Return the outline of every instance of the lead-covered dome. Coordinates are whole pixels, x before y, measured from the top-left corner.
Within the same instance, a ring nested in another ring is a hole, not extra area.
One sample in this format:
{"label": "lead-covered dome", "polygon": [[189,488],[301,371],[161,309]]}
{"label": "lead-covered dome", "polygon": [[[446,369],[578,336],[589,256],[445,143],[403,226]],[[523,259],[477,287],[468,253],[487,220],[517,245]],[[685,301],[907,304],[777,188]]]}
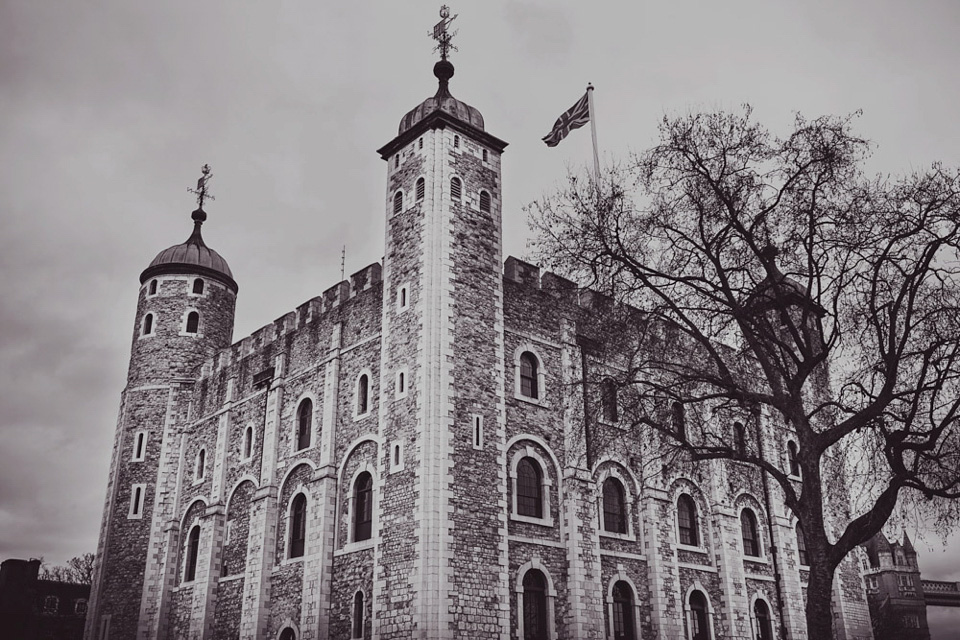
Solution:
{"label": "lead-covered dome", "polygon": [[448,60],[441,60],[434,65],[434,75],[439,79],[439,88],[435,95],[426,99],[416,107],[405,114],[400,121],[398,135],[401,135],[430,114],[437,111],[443,111],[481,131],[484,131],[484,120],[479,110],[452,96],[449,91],[449,80],[454,74],[454,67]]}
{"label": "lead-covered dome", "polygon": [[192,274],[205,275],[220,280],[236,293],[238,289],[227,261],[217,252],[205,244],[201,234],[201,227],[207,215],[202,209],[198,209],[191,214],[194,221],[194,230],[188,239],[183,243],[172,246],[160,252],[143,272],[140,277],[141,284],[151,277],[164,274]]}

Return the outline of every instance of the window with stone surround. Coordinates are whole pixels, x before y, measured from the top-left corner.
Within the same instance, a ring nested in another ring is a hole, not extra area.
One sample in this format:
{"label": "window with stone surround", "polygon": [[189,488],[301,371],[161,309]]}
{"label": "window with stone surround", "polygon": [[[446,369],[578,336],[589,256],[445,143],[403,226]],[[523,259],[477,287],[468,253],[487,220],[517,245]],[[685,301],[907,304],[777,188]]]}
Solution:
{"label": "window with stone surround", "polygon": [[359,418],[367,415],[370,411],[370,374],[366,372],[362,372],[358,377],[355,385],[354,412],[354,417]]}
{"label": "window with stone surround", "polygon": [[143,509],[145,498],[145,494],[146,484],[133,484],[131,488],[130,508],[128,514],[128,519],[141,519],[143,516]]}
{"label": "window with stone surround", "polygon": [[416,196],[416,201],[422,201],[425,196],[425,178],[421,177],[417,179],[415,192]]}
{"label": "window with stone surround", "polygon": [[482,161],[486,163],[487,161],[488,163],[488,150],[483,148],[482,153]]}
{"label": "window with stone surround", "polygon": [[364,626],[364,594],[362,590],[358,590],[355,594],[353,601],[352,617],[351,622],[351,639],[362,639]]}
{"label": "window with stone surround", "polygon": [[195,580],[198,558],[199,549],[200,525],[194,525],[189,534],[187,542],[184,578],[184,582],[190,582]]}
{"label": "window with stone surround", "polygon": [[757,631],[756,636],[757,640],[773,640],[773,629],[770,608],[764,600],[757,598],[754,604],[754,619],[755,627]]}
{"label": "window with stone surround", "polygon": [[252,456],[254,431],[252,426],[247,426],[244,432],[242,447],[242,460],[249,460]]}
{"label": "window with stone surround", "polygon": [[133,444],[131,460],[133,462],[143,461],[145,458],[145,454],[147,434],[144,430],[136,433]]}
{"label": "window with stone surround", "polygon": [[403,192],[399,190],[394,194],[393,201],[393,214],[400,214],[403,210]]}
{"label": "window with stone surround", "polygon": [[486,213],[490,213],[491,209],[491,198],[490,193],[485,190],[481,190],[479,194],[479,207],[481,212]]}
{"label": "window with stone surround", "polygon": [[695,590],[691,592],[688,601],[690,614],[688,618],[689,624],[690,640],[711,640],[712,634],[711,634],[709,609],[707,599],[703,592]]}
{"label": "window with stone surround", "polygon": [[800,566],[809,566],[809,560],[806,546],[804,533],[801,525],[798,521],[796,525],[796,536],[798,552],[798,558]]}
{"label": "window with stone surround", "polygon": [[157,293],[158,283],[156,279],[150,281],[148,288],[148,295],[156,295]]}
{"label": "window with stone surround", "polygon": [[618,479],[609,476],[603,483],[603,530],[611,533],[626,534],[628,530],[627,525],[627,512],[624,487]]}
{"label": "window with stone surround", "polygon": [[744,508],[740,513],[741,532],[744,554],[751,557],[760,557],[760,540],[757,519],[752,509]]}
{"label": "window with stone surround", "polygon": [[154,331],[154,313],[148,313],[144,315],[141,333],[142,336],[148,336],[153,335]]}
{"label": "window with stone surround", "polygon": [[409,377],[405,368],[396,372],[395,393],[396,399],[401,399],[407,396],[409,384]]}
{"label": "window with stone surround", "polygon": [[689,494],[684,493],[680,495],[677,501],[677,521],[679,540],[680,544],[693,547],[700,547],[700,535],[696,504],[693,499]]}
{"label": "window with stone surround", "polygon": [[200,315],[197,311],[191,311],[187,314],[184,333],[191,334],[197,334],[199,329]]}
{"label": "window with stone surround", "polygon": [[543,518],[543,510],[542,471],[536,460],[526,457],[519,461],[517,468],[517,477],[516,486],[517,496],[516,501],[518,515],[535,518]]}
{"label": "window with stone surround", "polygon": [[300,451],[306,449],[311,445],[313,410],[313,404],[311,398],[304,398],[298,406],[296,414],[296,420],[297,426],[295,451]]}
{"label": "window with stone surround", "polygon": [[373,495],[373,483],[371,474],[367,472],[362,472],[355,481],[353,495],[354,504],[353,523],[353,541],[357,542],[370,539],[372,535]]}
{"label": "window with stone surround", "polygon": [[460,147],[460,139],[459,135],[454,135],[453,145],[455,149],[461,148]]}
{"label": "window with stone surround", "polygon": [[543,573],[536,569],[531,569],[523,576],[523,640],[545,640],[549,639],[547,596],[547,583]]}
{"label": "window with stone surround", "polygon": [[192,292],[193,294],[200,295],[204,294],[205,284],[203,278],[197,278],[193,281]]}
{"label": "window with stone surround", "polygon": [[532,351],[523,351],[519,358],[518,374],[519,378],[518,386],[519,396],[534,400],[539,400],[541,396],[540,382],[541,370],[539,359]]}
{"label": "window with stone surround", "polygon": [[483,416],[475,414],[471,416],[472,428],[472,433],[473,449],[482,449],[483,445]]}
{"label": "window with stone surround", "polygon": [[194,482],[196,483],[200,482],[205,478],[206,464],[206,452],[205,448],[201,448],[196,456],[194,474]]}
{"label": "window with stone surround", "polygon": [[399,287],[397,291],[397,312],[401,313],[409,308],[409,286],[405,284]]}
{"label": "window with stone surround", "polygon": [[636,640],[636,623],[634,613],[634,601],[633,590],[627,582],[621,580],[614,583],[612,591],[612,601],[613,640]]}
{"label": "window with stone surround", "polygon": [[307,512],[307,502],[304,493],[298,493],[291,502],[289,518],[289,534],[288,557],[293,558],[303,557],[305,551],[306,530]]}
{"label": "window with stone surround", "polygon": [[450,197],[452,200],[459,201],[462,196],[462,181],[456,177],[452,177],[450,181]]}
{"label": "window with stone surround", "polygon": [[797,478],[801,477],[801,471],[798,459],[798,449],[797,444],[791,440],[787,442],[787,454],[789,471],[789,475]]}

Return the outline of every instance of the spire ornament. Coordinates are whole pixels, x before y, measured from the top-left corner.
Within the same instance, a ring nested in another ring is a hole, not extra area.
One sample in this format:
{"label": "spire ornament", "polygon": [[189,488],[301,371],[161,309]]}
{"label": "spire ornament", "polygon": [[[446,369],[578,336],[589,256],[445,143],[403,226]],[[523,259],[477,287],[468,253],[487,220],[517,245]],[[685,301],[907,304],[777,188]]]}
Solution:
{"label": "spire ornament", "polygon": [[206,220],[206,214],[203,210],[203,205],[206,200],[214,201],[215,197],[209,192],[208,183],[213,176],[210,165],[205,163],[201,169],[202,175],[197,181],[196,189],[188,187],[187,191],[195,195],[198,203],[198,208],[192,213],[192,219],[201,223]]}
{"label": "spire ornament", "polygon": [[442,5],[440,9],[440,14],[441,20],[434,27],[430,35],[437,43],[433,50],[440,52],[442,61],[447,61],[450,51],[458,51],[457,47],[452,44],[452,38],[457,35],[458,31],[449,32],[448,27],[458,16],[458,13],[450,17],[450,8],[446,5]]}

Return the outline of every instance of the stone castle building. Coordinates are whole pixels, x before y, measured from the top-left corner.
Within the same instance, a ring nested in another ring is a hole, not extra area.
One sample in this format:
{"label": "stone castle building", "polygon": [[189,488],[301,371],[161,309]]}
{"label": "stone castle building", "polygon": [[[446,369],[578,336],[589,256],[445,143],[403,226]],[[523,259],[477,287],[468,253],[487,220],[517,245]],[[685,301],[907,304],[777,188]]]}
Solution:
{"label": "stone castle building", "polygon": [[[487,131],[481,112],[450,95],[453,66],[444,59],[434,67],[440,89],[401,118],[398,134],[378,151],[386,164],[385,257],[235,344],[231,342],[238,284],[225,260],[202,239],[203,207],[194,212],[194,232],[186,242],[162,251],[141,275],[128,378],[121,400],[86,634],[89,640],[168,638],[350,639],[355,638],[639,639],[804,638],[805,551],[791,515],[758,474],[729,462],[650,468],[657,439],[620,428],[616,390],[583,381],[617,368],[616,358],[601,356],[608,300],[501,252],[501,158],[507,144]],[[868,608],[855,561],[839,570],[834,595],[836,626],[840,638],[871,638]],[[745,439],[790,465],[788,431],[767,424]]]}

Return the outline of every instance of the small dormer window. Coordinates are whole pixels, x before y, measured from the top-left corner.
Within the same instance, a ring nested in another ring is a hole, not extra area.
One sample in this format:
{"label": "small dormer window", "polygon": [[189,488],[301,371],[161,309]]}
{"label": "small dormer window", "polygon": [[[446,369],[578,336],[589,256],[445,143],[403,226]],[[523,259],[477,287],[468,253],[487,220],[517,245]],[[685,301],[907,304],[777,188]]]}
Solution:
{"label": "small dormer window", "polygon": [[202,295],[204,292],[204,281],[200,278],[196,278],[193,283],[193,288],[192,292],[195,294]]}

